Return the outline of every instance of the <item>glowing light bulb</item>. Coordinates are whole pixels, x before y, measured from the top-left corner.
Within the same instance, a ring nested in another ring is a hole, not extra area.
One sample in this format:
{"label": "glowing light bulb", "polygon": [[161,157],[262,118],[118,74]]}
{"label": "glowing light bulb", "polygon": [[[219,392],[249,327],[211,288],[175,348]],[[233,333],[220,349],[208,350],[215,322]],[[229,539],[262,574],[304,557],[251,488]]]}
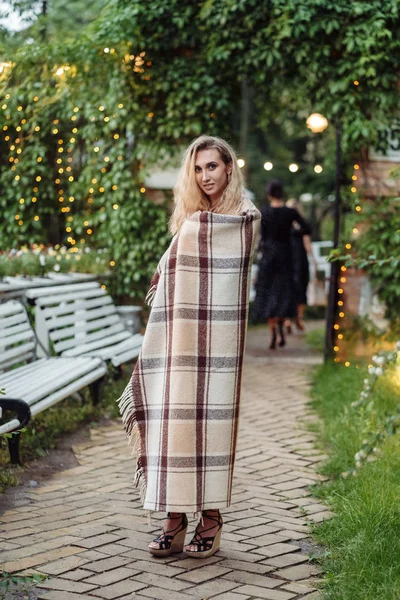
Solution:
{"label": "glowing light bulb", "polygon": [[268,161],[264,163],[263,168],[267,171],[269,171],[273,169],[273,163]]}
{"label": "glowing light bulb", "polygon": [[314,168],[315,173],[319,174],[323,171],[323,167],[320,165],[315,165]]}
{"label": "glowing light bulb", "polygon": [[239,167],[239,168],[243,168],[245,165],[245,160],[241,158],[240,157],[237,161],[237,163]]}
{"label": "glowing light bulb", "polygon": [[297,172],[299,168],[297,164],[295,163],[291,163],[293,164],[290,164],[288,168],[289,168],[289,171],[293,173]]}

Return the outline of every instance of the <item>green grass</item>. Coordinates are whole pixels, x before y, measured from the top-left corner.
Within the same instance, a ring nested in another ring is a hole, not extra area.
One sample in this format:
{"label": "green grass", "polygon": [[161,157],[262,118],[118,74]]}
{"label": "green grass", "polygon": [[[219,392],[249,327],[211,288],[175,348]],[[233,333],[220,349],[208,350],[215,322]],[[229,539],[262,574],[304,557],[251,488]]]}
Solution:
{"label": "green grass", "polygon": [[305,342],[311,349],[322,353],[324,350],[325,332],[325,328],[320,328],[322,329],[317,329],[305,332]]}
{"label": "green grass", "polygon": [[[24,466],[36,458],[45,456],[52,448],[56,448],[60,440],[65,434],[73,432],[84,426],[91,427],[104,418],[115,418],[119,416],[118,408],[116,401],[127,383],[132,368],[128,365],[121,379],[114,381],[110,376],[103,389],[101,402],[97,406],[93,406],[87,388],[84,392],[85,402],[83,403],[73,398],[68,398],[45,410],[32,420],[21,435],[20,446],[20,455],[21,461]],[[18,484],[21,467],[10,465],[6,436],[0,436],[0,492],[4,492],[8,487]]]}
{"label": "green grass", "polygon": [[316,373],[314,383],[314,406],[321,417],[320,439],[323,447],[329,458],[323,466],[322,472],[330,477],[329,483],[318,486],[314,492],[330,505],[335,515],[332,519],[315,527],[314,536],[317,541],[326,547],[327,551],[321,558],[322,567],[326,574],[324,582],[324,598],[331,600],[399,600],[400,594],[400,439],[399,433],[387,439],[381,447],[382,455],[377,461],[364,464],[356,477],[341,479],[340,474],[354,465],[354,454],[360,449],[362,441],[370,431],[375,431],[388,413],[393,413],[400,401],[400,390],[391,373],[381,379],[374,394],[375,410],[371,416],[349,405],[358,397],[365,374],[365,369],[347,368],[340,365],[324,365]]}

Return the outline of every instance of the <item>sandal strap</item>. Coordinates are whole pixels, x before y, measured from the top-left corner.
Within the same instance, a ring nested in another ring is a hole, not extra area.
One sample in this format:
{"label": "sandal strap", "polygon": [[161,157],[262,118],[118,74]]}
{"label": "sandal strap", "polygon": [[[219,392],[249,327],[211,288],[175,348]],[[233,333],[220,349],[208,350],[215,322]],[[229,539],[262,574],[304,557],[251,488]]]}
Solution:
{"label": "sandal strap", "polygon": [[215,521],[219,526],[217,531],[215,535],[211,536],[203,537],[204,533],[214,528],[216,526],[212,526],[200,532],[196,530],[194,535],[189,545],[197,546],[196,552],[208,551],[212,548],[215,538],[218,532],[221,528],[223,524],[222,519],[219,512],[217,517],[207,515],[205,510],[203,511],[203,515],[209,519]]}
{"label": "sandal strap", "polygon": [[[184,529],[186,529],[188,524],[186,514],[183,514],[182,517],[173,517],[173,519],[180,518],[181,522],[174,528],[165,532],[163,528],[163,532],[152,541],[159,544],[159,550],[169,550],[171,546],[172,542],[174,538],[178,533]],[[168,518],[172,518],[169,512],[168,514]]]}

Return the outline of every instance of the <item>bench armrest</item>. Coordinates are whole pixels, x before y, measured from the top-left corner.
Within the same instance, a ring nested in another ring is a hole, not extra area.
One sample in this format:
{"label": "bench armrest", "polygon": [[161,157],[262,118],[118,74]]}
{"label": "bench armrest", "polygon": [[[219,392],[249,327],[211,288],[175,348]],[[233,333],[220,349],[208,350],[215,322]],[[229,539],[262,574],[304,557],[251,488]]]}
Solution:
{"label": "bench armrest", "polygon": [[[20,424],[18,427],[14,428],[14,431],[21,429],[26,426],[29,422],[31,418],[31,411],[29,406],[24,400],[18,399],[4,398],[0,397],[0,409],[13,410],[17,412],[17,418]],[[0,413],[1,416],[1,410]],[[0,422],[1,423],[2,418]]]}

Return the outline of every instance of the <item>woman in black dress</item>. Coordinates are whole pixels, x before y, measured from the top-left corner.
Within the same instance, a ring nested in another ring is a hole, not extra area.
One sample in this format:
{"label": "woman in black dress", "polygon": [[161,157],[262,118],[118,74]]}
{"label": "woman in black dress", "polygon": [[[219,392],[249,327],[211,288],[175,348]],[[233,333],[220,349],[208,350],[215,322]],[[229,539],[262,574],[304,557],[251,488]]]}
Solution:
{"label": "woman in black dress", "polygon": [[253,321],[258,322],[268,321],[271,332],[271,339],[270,348],[275,350],[277,339],[277,330],[279,330],[280,337],[279,346],[285,346],[283,324],[285,319],[297,318],[297,308],[291,240],[291,232],[293,223],[298,223],[306,234],[310,234],[310,229],[297,210],[285,206],[282,182],[273,179],[268,184],[266,194],[270,204],[261,209],[261,238],[259,248],[258,274],[255,287],[256,295],[253,307]]}
{"label": "woman in black dress", "polygon": [[[310,231],[309,226],[306,231],[299,223],[294,222],[291,232],[291,239],[293,262],[294,277],[297,309],[297,314],[295,322],[298,329],[304,330],[303,316],[305,307],[307,304],[307,290],[310,279],[309,262],[309,257],[313,262],[316,271],[317,265],[312,249]],[[297,199],[291,199],[287,201],[286,206],[296,209],[302,215]]]}

